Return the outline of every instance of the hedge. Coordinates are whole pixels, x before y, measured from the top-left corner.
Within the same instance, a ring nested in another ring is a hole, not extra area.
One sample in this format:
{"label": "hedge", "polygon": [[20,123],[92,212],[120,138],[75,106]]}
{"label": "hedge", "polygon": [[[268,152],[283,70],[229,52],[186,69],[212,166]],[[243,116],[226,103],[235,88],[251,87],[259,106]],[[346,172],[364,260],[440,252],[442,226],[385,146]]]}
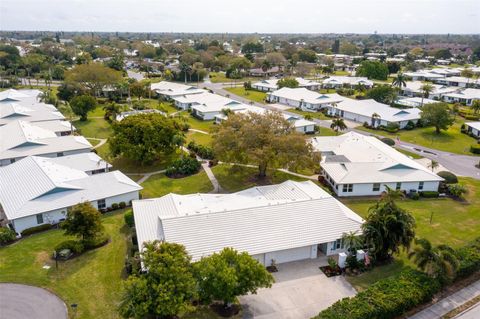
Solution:
{"label": "hedge", "polygon": [[437,175],[441,177],[446,181],[443,181],[447,184],[454,184],[458,183],[458,179],[456,175],[448,171],[442,171],[437,173]]}
{"label": "hedge", "polygon": [[130,227],[133,227],[135,225],[134,221],[134,217],[133,212],[131,209],[124,214],[124,220],[126,224]]}
{"label": "hedge", "polygon": [[429,277],[421,272],[408,268],[395,276],[380,280],[370,286],[365,290],[359,293],[355,297],[349,298],[345,298],[333,304],[332,306],[321,312],[314,318],[319,319],[382,319],[395,318],[415,307],[431,300],[434,294],[438,292],[441,288],[439,281]]}
{"label": "hedge", "polygon": [[480,154],[480,145],[471,145],[470,148],[470,152],[474,154]]}
{"label": "hedge", "polygon": [[0,245],[5,245],[12,242],[16,239],[16,233],[12,230],[6,227],[0,227]]}
{"label": "hedge", "polygon": [[421,193],[420,191],[420,196],[426,198],[438,198],[439,196],[439,192],[435,191],[422,191]]}
{"label": "hedge", "polygon": [[40,232],[51,229],[52,227],[52,225],[47,223],[48,224],[44,224],[37,226],[25,229],[21,233],[22,236],[26,236]]}
{"label": "hedge", "polygon": [[463,247],[456,250],[456,254],[459,261],[459,267],[456,274],[457,278],[463,278],[469,276],[475,272],[480,271],[480,238],[477,238],[476,240]]}
{"label": "hedge", "polygon": [[200,170],[201,164],[201,163],[194,158],[188,157],[184,157],[182,158],[177,160],[173,162],[171,166],[167,169],[165,174],[170,177],[181,177],[191,175],[196,173]]}
{"label": "hedge", "polygon": [[389,138],[381,138],[381,141],[386,144],[390,146],[394,146],[395,145],[395,141],[393,139]]}

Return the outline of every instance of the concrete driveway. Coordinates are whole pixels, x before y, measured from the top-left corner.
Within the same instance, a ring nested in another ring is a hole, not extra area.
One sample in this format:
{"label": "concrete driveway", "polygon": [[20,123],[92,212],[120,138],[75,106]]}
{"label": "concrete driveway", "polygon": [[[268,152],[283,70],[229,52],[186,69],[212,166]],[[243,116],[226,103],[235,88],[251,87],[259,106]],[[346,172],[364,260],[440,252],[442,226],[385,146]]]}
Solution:
{"label": "concrete driveway", "polygon": [[320,258],[318,259],[287,263],[278,265],[279,271],[273,275],[277,282],[269,289],[260,289],[256,295],[241,296],[240,301],[243,307],[244,318],[273,319],[283,319],[290,318],[295,319],[310,318],[316,315],[322,310],[327,308],[335,302],[345,297],[353,296],[357,293],[350,284],[341,276],[327,278],[318,267],[327,264],[326,258]]}
{"label": "concrete driveway", "polygon": [[67,319],[67,311],[65,303],[62,300],[52,293],[44,289],[31,286],[16,284],[2,283],[0,286],[0,318],[17,319],[33,318],[38,319]]}

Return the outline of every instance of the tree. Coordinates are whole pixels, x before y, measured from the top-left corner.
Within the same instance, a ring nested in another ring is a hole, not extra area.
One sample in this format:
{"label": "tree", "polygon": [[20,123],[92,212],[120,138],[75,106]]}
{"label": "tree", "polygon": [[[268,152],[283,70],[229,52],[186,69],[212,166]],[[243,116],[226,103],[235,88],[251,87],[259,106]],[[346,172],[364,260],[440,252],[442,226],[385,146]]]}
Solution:
{"label": "tree", "polygon": [[315,51],[308,49],[303,49],[298,51],[299,60],[304,62],[315,63],[317,59],[317,57]]}
{"label": "tree", "polygon": [[445,103],[436,103],[430,104],[425,105],[422,109],[421,118],[424,122],[435,127],[436,134],[439,134],[441,130],[446,130],[454,123],[454,119],[450,114],[448,105]]}
{"label": "tree", "polygon": [[473,100],[471,107],[475,115],[476,114],[480,111],[480,100]]}
{"label": "tree", "polygon": [[75,66],[74,68],[65,72],[65,83],[81,87],[85,90],[89,90],[92,95],[98,95],[102,90],[104,88],[108,86],[114,86],[122,81],[122,74],[121,72],[110,68],[99,63],[92,63],[88,64],[83,64]]}
{"label": "tree", "polygon": [[92,240],[96,238],[103,230],[103,226],[101,222],[101,215],[99,211],[95,208],[94,208],[90,202],[84,202],[76,205],[68,209],[65,221],[61,224],[61,228],[65,230],[65,235],[71,235],[79,237],[84,241]]}
{"label": "tree", "polygon": [[121,107],[120,105],[113,102],[111,103],[109,103],[104,106],[103,108],[104,112],[105,110],[104,119],[110,122],[116,119],[116,117],[121,111]]}
{"label": "tree", "polygon": [[381,118],[381,117],[378,113],[374,112],[371,116],[371,125],[372,127],[376,127],[377,126],[376,123],[378,123]]}
{"label": "tree", "polygon": [[427,239],[415,239],[416,246],[413,251],[408,254],[408,258],[413,260],[416,265],[428,275],[435,278],[439,278],[444,282],[453,278],[456,271],[458,269],[459,263],[455,255],[455,251],[450,247],[446,245],[439,245],[434,247]]}
{"label": "tree", "polygon": [[401,69],[401,65],[399,63],[395,62],[389,62],[388,61],[387,66],[390,75],[391,74],[398,73]]}
{"label": "tree", "polygon": [[404,74],[400,72],[398,72],[396,77],[395,78],[392,82],[392,85],[398,87],[399,91],[400,89],[401,91],[402,87],[406,87],[406,78]]}
{"label": "tree", "polygon": [[439,163],[437,161],[433,160],[431,160],[430,165],[429,163],[428,167],[431,168],[431,169],[433,173],[435,169],[439,167]]}
{"label": "tree", "polygon": [[241,52],[245,54],[248,53],[260,53],[264,51],[263,45],[261,43],[257,42],[248,42],[243,45],[241,49]]}
{"label": "tree", "polygon": [[334,130],[337,135],[339,130],[342,131],[348,128],[347,127],[343,119],[338,117],[336,117],[336,118],[332,120],[332,122],[330,126],[330,128]]}
{"label": "tree", "polygon": [[401,247],[408,249],[415,236],[415,220],[409,212],[397,206],[395,201],[400,195],[400,191],[394,191],[387,187],[387,191],[375,205],[369,208],[369,213],[362,227],[363,235],[373,257],[378,260],[386,260],[390,258],[392,254],[399,252]]}
{"label": "tree", "polygon": [[94,97],[87,95],[82,95],[74,97],[70,102],[70,105],[72,110],[76,115],[80,116],[80,120],[82,121],[86,121],[87,120],[88,112],[95,109],[97,104],[96,100]]}
{"label": "tree", "polygon": [[424,98],[428,98],[430,94],[434,89],[434,87],[430,84],[428,83],[424,83],[420,88],[422,92],[421,107],[423,107],[423,102]]}
{"label": "tree", "polygon": [[318,162],[313,155],[312,146],[306,143],[303,136],[295,130],[291,123],[284,119],[283,115],[279,112],[273,111],[268,111],[263,114],[259,114],[251,112],[244,114],[240,113],[232,114],[227,119],[217,126],[213,136],[213,144],[214,152],[219,159],[225,162],[258,165],[259,178],[264,178],[268,168],[288,167],[293,169],[301,167],[315,166]]}
{"label": "tree", "polygon": [[266,270],[264,266],[245,252],[239,253],[235,250],[231,248],[225,248],[220,252],[203,258],[194,265],[194,274],[197,279],[200,298],[207,302],[211,302],[215,300],[222,300],[225,307],[229,307],[235,300],[239,296],[245,295],[249,293],[255,294],[259,288],[269,288],[274,281],[273,276]]}
{"label": "tree", "polygon": [[434,56],[437,59],[449,59],[453,56],[448,48],[442,48],[435,51]]}
{"label": "tree", "polygon": [[277,85],[279,89],[285,87],[292,88],[296,88],[299,86],[299,82],[294,78],[281,78],[277,83]]}
{"label": "tree", "polygon": [[142,260],[145,267],[148,271],[143,274],[130,276],[125,283],[123,295],[119,308],[120,315],[125,318],[142,318],[173,317],[187,310],[192,300],[196,294],[196,283],[193,274],[190,259],[183,245],[165,242],[155,241],[144,244],[144,249],[142,253]]}
{"label": "tree", "polygon": [[342,238],[343,244],[344,246],[351,254],[356,255],[356,251],[362,247],[364,243],[362,238],[358,233],[357,231],[351,231],[347,233],[343,233]]}
{"label": "tree", "polygon": [[173,119],[157,113],[143,114],[130,116],[119,122],[113,124],[113,134],[109,141],[112,154],[115,156],[121,155],[142,165],[148,164],[159,158],[160,155],[165,155],[173,153],[184,141],[184,136],[180,129],[180,125]]}
{"label": "tree", "polygon": [[395,100],[396,96],[396,94],[395,89],[388,85],[380,85],[374,87],[367,91],[366,96],[368,98],[373,99],[379,103],[390,104]]}
{"label": "tree", "polygon": [[367,61],[369,60],[361,62],[356,72],[357,77],[358,76],[362,76],[366,77],[370,79],[383,80],[387,80],[388,74],[389,74],[388,67],[383,63],[379,61]]}
{"label": "tree", "polygon": [[187,82],[187,74],[189,74],[190,73],[192,69],[190,65],[186,63],[182,63],[180,67],[180,69],[184,76],[184,81],[186,85]]}

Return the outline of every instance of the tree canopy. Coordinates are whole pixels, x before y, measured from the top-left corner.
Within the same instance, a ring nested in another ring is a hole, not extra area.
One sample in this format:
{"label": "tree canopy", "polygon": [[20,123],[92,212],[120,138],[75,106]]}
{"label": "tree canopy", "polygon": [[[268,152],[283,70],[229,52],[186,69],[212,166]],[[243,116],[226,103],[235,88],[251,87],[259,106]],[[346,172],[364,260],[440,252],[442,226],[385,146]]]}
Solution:
{"label": "tree canopy", "polygon": [[71,235],[79,237],[83,240],[91,240],[96,238],[103,230],[103,226],[101,222],[101,215],[99,211],[95,208],[94,208],[90,202],[84,202],[76,205],[68,209],[67,214],[65,221],[61,224],[61,228],[65,230],[65,235]]}
{"label": "tree canopy", "polygon": [[285,87],[292,88],[296,88],[299,86],[299,82],[294,78],[281,78],[277,83],[277,85],[279,89]]}
{"label": "tree canopy", "polygon": [[383,80],[387,80],[387,79],[389,72],[387,65],[379,61],[364,61],[362,62],[361,62],[356,72],[357,77],[358,76],[362,76],[366,77],[370,79]]}
{"label": "tree canopy", "polygon": [[76,66],[72,69],[65,72],[65,82],[83,88],[84,90],[88,90],[94,95],[99,94],[104,87],[118,84],[122,79],[122,73],[99,63],[91,63],[87,64],[81,64]]}
{"label": "tree canopy", "polygon": [[251,112],[245,114],[239,113],[229,115],[228,119],[217,126],[213,138],[213,144],[214,152],[219,159],[225,162],[258,165],[259,177],[266,177],[267,168],[287,167],[293,169],[301,167],[313,166],[319,162],[312,153],[312,146],[306,143],[304,138],[300,133],[296,132],[294,127],[285,119],[280,112],[269,111],[264,114],[259,114]]}
{"label": "tree canopy", "polygon": [[448,104],[444,103],[433,103],[431,104],[427,104],[422,107],[422,111],[421,116],[422,119],[426,124],[434,126],[437,134],[439,134],[442,130],[446,130],[454,123],[454,119],[450,114]]}
{"label": "tree canopy", "polygon": [[75,114],[79,116],[81,121],[85,121],[87,120],[88,112],[96,108],[97,103],[95,98],[91,96],[87,95],[81,95],[75,97],[70,101],[70,105],[73,112]]}
{"label": "tree canopy", "polygon": [[396,94],[395,90],[392,86],[386,85],[380,85],[374,87],[367,91],[366,96],[368,98],[374,99],[376,101],[380,103],[389,104],[391,104],[394,100],[396,96]]}
{"label": "tree canopy", "polygon": [[157,113],[150,114],[142,114],[130,116],[119,122],[113,123],[113,134],[109,141],[113,156],[122,155],[142,165],[150,163],[157,159],[163,154],[170,154],[176,150],[184,141],[184,136],[179,127],[178,123],[173,119]]}

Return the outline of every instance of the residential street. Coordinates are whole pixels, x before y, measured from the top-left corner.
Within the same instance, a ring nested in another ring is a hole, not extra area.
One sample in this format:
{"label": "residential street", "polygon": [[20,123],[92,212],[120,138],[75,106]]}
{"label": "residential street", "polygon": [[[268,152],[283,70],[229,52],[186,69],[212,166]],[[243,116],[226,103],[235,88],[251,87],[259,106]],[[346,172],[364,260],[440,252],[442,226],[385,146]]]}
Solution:
{"label": "residential street", "polygon": [[[435,160],[449,170],[458,175],[463,176],[471,177],[476,179],[480,179],[480,169],[475,168],[475,164],[480,163],[480,157],[475,156],[461,155],[437,150],[401,141],[396,146],[400,148],[420,155],[427,158]],[[223,89],[225,83],[212,83],[208,81],[202,83],[202,87],[206,87],[216,93],[224,96],[229,94],[231,99],[248,104],[252,102],[251,100],[241,97]],[[312,119],[321,127],[330,127],[330,121],[324,120]],[[256,102],[253,105],[272,110],[279,110],[269,105]],[[349,129],[361,134],[370,135],[372,134],[363,131],[350,128]],[[286,114],[298,116],[297,114],[286,111],[281,111]]]}

